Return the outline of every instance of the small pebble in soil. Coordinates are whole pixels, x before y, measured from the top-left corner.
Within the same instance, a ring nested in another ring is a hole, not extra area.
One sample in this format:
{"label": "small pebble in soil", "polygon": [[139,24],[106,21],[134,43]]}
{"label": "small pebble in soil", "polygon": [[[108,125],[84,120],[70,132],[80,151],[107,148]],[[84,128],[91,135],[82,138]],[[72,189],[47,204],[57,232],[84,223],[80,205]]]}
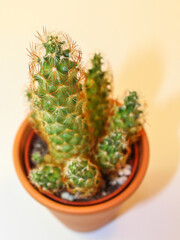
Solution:
{"label": "small pebble in soil", "polygon": [[119,177],[120,176],[123,176],[124,174],[124,169],[120,169],[118,172]]}
{"label": "small pebble in soil", "polygon": [[125,176],[124,176],[117,178],[116,181],[118,184],[122,185],[126,182],[128,178]]}
{"label": "small pebble in soil", "polygon": [[66,199],[64,200],[74,201],[75,197],[71,194],[67,192],[63,192],[61,195],[61,198]]}
{"label": "small pebble in soil", "polygon": [[116,185],[117,183],[116,179],[112,180],[108,183],[111,185]]}
{"label": "small pebble in soil", "polygon": [[35,145],[36,148],[41,148],[41,144],[40,143],[36,143],[36,147]]}
{"label": "small pebble in soil", "polygon": [[131,166],[127,164],[127,166],[126,164],[124,168],[119,170],[118,173],[119,176],[129,176],[131,173],[131,168],[128,166]]}
{"label": "small pebble in soil", "polygon": [[132,167],[130,164],[126,164],[125,168],[128,169],[130,169],[131,171]]}
{"label": "small pebble in soil", "polygon": [[124,170],[124,174],[125,176],[129,176],[131,174],[131,170],[126,168]]}
{"label": "small pebble in soil", "polygon": [[106,196],[107,194],[104,190],[102,193],[102,196]]}

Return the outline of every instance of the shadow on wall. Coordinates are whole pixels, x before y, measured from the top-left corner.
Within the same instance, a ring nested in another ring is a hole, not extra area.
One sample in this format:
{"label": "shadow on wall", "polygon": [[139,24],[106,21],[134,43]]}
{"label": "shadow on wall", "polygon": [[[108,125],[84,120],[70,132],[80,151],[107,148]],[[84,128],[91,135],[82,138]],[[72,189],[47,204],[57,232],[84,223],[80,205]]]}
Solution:
{"label": "shadow on wall", "polygon": [[152,47],[147,50],[143,50],[136,55],[129,58],[120,72],[117,77],[119,81],[115,83],[116,87],[115,91],[116,97],[122,89],[137,90],[140,94],[148,103],[147,114],[147,122],[145,126],[148,135],[150,146],[150,161],[148,171],[142,184],[135,194],[126,201],[122,206],[119,214],[122,214],[127,211],[132,207],[140,202],[150,198],[159,193],[170,182],[176,171],[178,166],[179,149],[178,148],[178,128],[180,120],[180,96],[170,98],[165,102],[160,104],[155,101],[160,91],[165,73],[164,58],[163,54],[156,48]]}

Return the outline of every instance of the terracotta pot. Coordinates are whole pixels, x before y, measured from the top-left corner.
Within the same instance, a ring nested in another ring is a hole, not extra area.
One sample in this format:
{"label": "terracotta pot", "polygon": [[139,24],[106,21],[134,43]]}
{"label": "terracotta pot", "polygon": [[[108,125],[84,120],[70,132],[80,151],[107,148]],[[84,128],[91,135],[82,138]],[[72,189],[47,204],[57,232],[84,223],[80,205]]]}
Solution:
{"label": "terracotta pot", "polygon": [[19,129],[15,139],[13,153],[14,159],[14,163],[17,174],[22,184],[32,197],[45,206],[57,217],[66,225],[71,228],[78,231],[91,231],[101,227],[110,221],[115,216],[120,204],[124,201],[137,189],[141,182],[146,172],[148,164],[149,158],[149,147],[148,140],[146,134],[144,130],[142,130],[142,134],[140,139],[138,168],[133,180],[120,194],[115,196],[109,200],[96,204],[88,206],[71,206],[60,203],[53,200],[42,194],[31,185],[28,179],[24,163],[24,150],[27,139],[32,129],[27,119],[25,119]]}

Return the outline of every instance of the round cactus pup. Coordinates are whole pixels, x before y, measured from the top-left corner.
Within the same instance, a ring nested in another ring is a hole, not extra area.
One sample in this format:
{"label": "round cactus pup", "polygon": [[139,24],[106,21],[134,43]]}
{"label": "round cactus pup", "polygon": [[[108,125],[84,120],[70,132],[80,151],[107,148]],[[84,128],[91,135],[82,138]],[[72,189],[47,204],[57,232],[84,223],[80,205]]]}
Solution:
{"label": "round cactus pup", "polygon": [[74,157],[67,161],[67,162],[63,170],[63,181],[67,189],[67,191],[73,194],[78,198],[89,198],[93,196],[97,193],[100,188],[102,182],[101,175],[97,166],[90,162],[87,158],[81,157]]}
{"label": "round cactus pup", "polygon": [[32,184],[36,186],[39,190],[42,190],[53,193],[56,192],[62,188],[63,186],[61,172],[61,168],[58,166],[54,164],[50,164],[44,163],[40,165],[32,170],[31,171],[29,177],[30,180]]}
{"label": "round cactus pup", "polygon": [[96,161],[97,164],[103,173],[106,174],[112,172],[117,172],[117,170],[121,167],[125,165],[127,159],[130,154],[130,149],[126,140],[125,134],[122,132],[111,132],[104,137],[100,140],[97,146],[97,153],[95,157]]}

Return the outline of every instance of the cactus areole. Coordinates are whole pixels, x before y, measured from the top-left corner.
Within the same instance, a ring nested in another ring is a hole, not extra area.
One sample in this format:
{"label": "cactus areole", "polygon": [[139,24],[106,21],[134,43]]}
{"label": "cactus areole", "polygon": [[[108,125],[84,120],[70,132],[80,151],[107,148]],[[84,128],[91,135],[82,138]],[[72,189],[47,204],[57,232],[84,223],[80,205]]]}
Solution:
{"label": "cactus areole", "polygon": [[[129,92],[121,102],[120,107],[115,100],[110,99],[111,90],[112,75],[109,70],[103,70],[104,62],[100,53],[96,53],[91,60],[91,65],[89,69],[84,70],[81,60],[81,52],[75,43],[67,35],[62,33],[58,34],[50,33],[45,30],[42,35],[38,34],[39,43],[31,46],[29,52],[30,59],[29,70],[30,80],[26,90],[30,111],[29,119],[34,132],[41,139],[40,141],[44,143],[39,147],[38,143],[29,143],[28,152],[27,156],[29,160],[28,167],[28,178],[32,185],[39,191],[43,193],[51,194],[57,197],[67,199],[69,195],[69,201],[79,201],[97,198],[98,194],[104,195],[108,194],[107,188],[111,185],[111,193],[118,187],[128,183],[132,180],[132,173],[135,174],[134,168],[135,164],[133,159],[137,158],[138,140],[141,135],[143,114],[142,106],[139,101],[139,96],[135,91]],[[45,151],[42,150],[43,144],[47,145]]]}

